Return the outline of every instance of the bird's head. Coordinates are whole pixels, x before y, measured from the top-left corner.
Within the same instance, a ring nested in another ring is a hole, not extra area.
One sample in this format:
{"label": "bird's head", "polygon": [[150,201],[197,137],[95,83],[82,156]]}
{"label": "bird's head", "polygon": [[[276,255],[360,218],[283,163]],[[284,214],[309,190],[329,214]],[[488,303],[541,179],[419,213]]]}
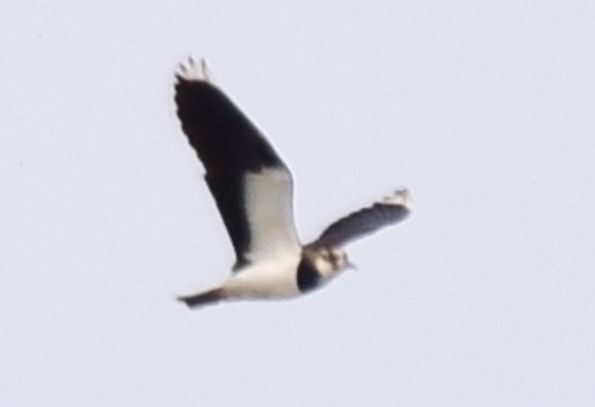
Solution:
{"label": "bird's head", "polygon": [[302,253],[302,258],[298,266],[297,273],[297,285],[301,292],[306,292],[322,286],[336,276],[342,271],[349,268],[355,268],[348,260],[345,252],[338,248],[332,248],[325,246],[312,244],[305,246]]}
{"label": "bird's head", "polygon": [[310,248],[306,251],[306,255],[309,259],[311,263],[323,279],[331,278],[340,272],[347,269],[355,269],[355,266],[349,262],[346,252],[339,248],[330,248],[321,246]]}

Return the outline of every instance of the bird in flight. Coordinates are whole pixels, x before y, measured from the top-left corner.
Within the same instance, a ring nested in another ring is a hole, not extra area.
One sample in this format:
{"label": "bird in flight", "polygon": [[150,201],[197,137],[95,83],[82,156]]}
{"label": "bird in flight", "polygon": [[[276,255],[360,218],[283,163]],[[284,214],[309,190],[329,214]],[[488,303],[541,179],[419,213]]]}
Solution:
{"label": "bird in flight", "polygon": [[205,61],[198,63],[189,57],[176,74],[175,100],[182,129],[206,170],[205,179],[222,217],[235,251],[236,259],[232,275],[218,287],[198,293],[177,298],[190,307],[197,307],[226,300],[292,298],[319,288],[345,270],[353,267],[343,249],[346,245],[381,228],[401,221],[409,215],[409,192],[405,189],[400,189],[384,199],[339,219],[326,228],[314,242],[302,245],[297,235],[293,213],[293,182],[291,173],[265,137],[212,80]]}

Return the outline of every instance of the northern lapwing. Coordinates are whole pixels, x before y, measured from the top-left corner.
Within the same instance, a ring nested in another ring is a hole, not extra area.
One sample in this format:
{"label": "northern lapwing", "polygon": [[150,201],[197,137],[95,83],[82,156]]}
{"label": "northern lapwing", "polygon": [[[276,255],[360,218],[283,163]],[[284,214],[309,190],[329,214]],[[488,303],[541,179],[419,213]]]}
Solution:
{"label": "northern lapwing", "polygon": [[292,298],[320,287],[345,270],[353,267],[343,249],[346,245],[385,226],[397,223],[409,215],[409,195],[406,189],[399,189],[383,200],[345,216],[327,227],[315,241],[302,246],[297,235],[293,213],[293,183],[290,171],[263,135],[213,81],[204,60],[199,63],[190,58],[176,72],[175,100],[183,131],[206,169],[205,180],[214,198],[235,250],[236,260],[232,275],[219,286],[210,290],[177,298],[192,307],[216,303],[223,300]]}

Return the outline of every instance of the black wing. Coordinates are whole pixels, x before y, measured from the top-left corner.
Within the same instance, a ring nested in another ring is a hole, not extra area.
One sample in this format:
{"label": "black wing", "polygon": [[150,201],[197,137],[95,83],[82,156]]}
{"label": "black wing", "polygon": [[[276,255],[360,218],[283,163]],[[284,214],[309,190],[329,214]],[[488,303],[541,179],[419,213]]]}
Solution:
{"label": "black wing", "polygon": [[[192,59],[186,65],[182,65],[177,77],[175,100],[178,108],[177,112],[183,130],[206,170],[205,179],[221,213],[236,253],[236,269],[250,262],[267,250],[274,250],[279,243],[279,235],[289,241],[293,240],[297,243],[293,221],[291,175],[272,147],[259,131],[220,89],[209,82],[204,61],[199,68]],[[263,202],[267,202],[267,213],[270,219],[278,221],[273,226],[261,227],[263,215],[261,207]]]}
{"label": "black wing", "polygon": [[391,196],[386,198],[384,201],[375,203],[371,207],[364,208],[338,220],[325,229],[317,240],[311,244],[329,247],[339,247],[370,234],[386,226],[400,222],[408,216],[410,212],[408,205],[409,196],[407,190],[398,190]]}

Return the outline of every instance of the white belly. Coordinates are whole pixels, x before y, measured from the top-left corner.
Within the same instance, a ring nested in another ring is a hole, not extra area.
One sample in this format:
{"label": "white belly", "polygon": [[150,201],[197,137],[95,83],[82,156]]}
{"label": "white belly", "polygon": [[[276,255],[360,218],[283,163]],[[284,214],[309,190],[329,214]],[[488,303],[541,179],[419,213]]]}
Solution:
{"label": "white belly", "polygon": [[287,298],[295,297],[300,294],[297,284],[296,273],[297,267],[300,260],[299,256],[292,256],[281,261],[272,260],[249,266],[235,274],[222,285],[228,298],[260,298],[264,299]]}

